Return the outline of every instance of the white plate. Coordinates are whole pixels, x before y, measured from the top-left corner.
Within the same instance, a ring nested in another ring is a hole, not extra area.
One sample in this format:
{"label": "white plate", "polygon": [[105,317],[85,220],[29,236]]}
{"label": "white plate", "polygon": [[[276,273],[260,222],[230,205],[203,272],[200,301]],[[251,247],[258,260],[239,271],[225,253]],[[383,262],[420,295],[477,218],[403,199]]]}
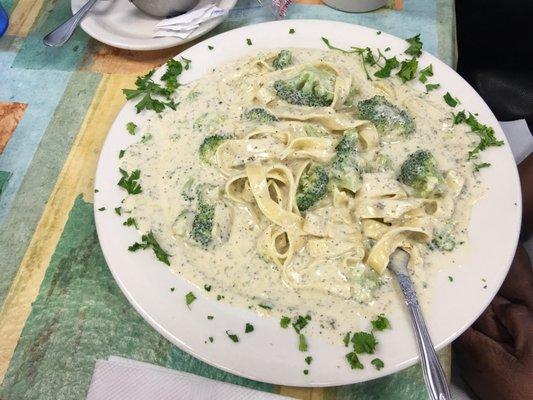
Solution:
{"label": "white plate", "polygon": [[[124,193],[116,184],[120,177],[117,164],[118,152],[139,138],[125,134],[125,124],[131,120],[141,125],[147,114],[136,114],[132,102],[128,102],[119,114],[109,133],[101,154],[96,175],[95,216],[100,242],[107,262],[118,284],[137,311],[161,334],[185,351],[210,364],[240,376],[275,384],[302,386],[323,386],[348,384],[373,379],[398,371],[415,363],[418,357],[408,318],[404,310],[397,310],[390,317],[394,329],[379,333],[378,357],[385,361],[385,368],[378,371],[369,364],[371,357],[363,357],[366,369],[351,371],[343,357],[347,351],[342,345],[330,345],[317,338],[310,338],[310,353],[314,358],[309,375],[303,375],[305,354],[297,351],[297,339],[293,330],[280,328],[278,319],[262,318],[249,310],[237,308],[205,298],[200,290],[174,275],[148,251],[133,253],[127,251],[127,246],[139,239],[137,233],[122,226],[122,219],[114,215],[113,208],[119,205]],[[435,288],[431,310],[426,316],[432,338],[438,348],[442,348],[466,329],[488,305],[502,283],[514,254],[519,232],[521,212],[521,200],[517,170],[508,144],[482,152],[483,161],[492,162],[492,167],[483,170],[481,176],[488,189],[486,194],[472,210],[469,251],[461,255],[466,260],[461,266],[445,267],[436,274],[433,281]],[[183,75],[183,82],[194,80],[221,63],[268,48],[287,47],[325,48],[320,36],[326,36],[336,45],[344,47],[354,46],[391,47],[391,54],[400,54],[406,47],[406,41],[387,34],[376,35],[376,30],[350,24],[328,21],[292,20],[265,23],[241,28],[218,35],[188,49],[182,55],[192,60],[192,68]],[[442,93],[449,91],[460,99],[465,109],[479,113],[479,120],[494,127],[497,138],[505,140],[504,134],[492,113],[476,92],[453,70],[430,54],[424,53],[420,60],[422,66],[433,63],[434,81],[442,84]],[[192,289],[198,297],[189,311],[184,304],[184,295]],[[240,334],[241,342],[235,345],[224,334],[228,329]],[[245,335],[243,329],[247,321],[255,326],[254,333]],[[215,338],[214,343],[204,343],[210,335]],[[253,46],[246,45],[245,38],[251,38]],[[211,314],[216,316],[211,322],[205,317]],[[295,28],[296,34],[288,34],[289,28]],[[108,209],[102,212],[96,210],[104,206]],[[448,281],[448,275],[453,275],[454,281]],[[208,50],[207,44],[214,46],[214,50]]]}
{"label": "white plate", "polygon": [[[186,39],[170,37],[160,38],[152,38],[155,25],[163,19],[153,17],[140,11],[128,0],[110,0],[108,1],[98,1],[87,14],[80,24],[81,28],[89,35],[99,41],[114,47],[130,50],[155,50],[173,47],[186,43],[212,30],[226,18],[227,14],[214,19],[203,24],[199,27]],[[227,10],[231,10],[238,0],[218,0],[218,6]],[[71,8],[73,13],[79,10],[86,0],[71,0]]]}

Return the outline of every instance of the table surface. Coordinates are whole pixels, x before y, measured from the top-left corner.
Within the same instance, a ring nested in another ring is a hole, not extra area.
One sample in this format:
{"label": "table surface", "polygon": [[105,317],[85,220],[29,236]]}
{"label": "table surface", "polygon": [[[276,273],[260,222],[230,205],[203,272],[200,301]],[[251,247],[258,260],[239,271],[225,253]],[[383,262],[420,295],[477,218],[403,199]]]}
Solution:
{"label": "table surface", "polygon": [[[418,365],[380,380],[345,387],[320,389],[278,387],[233,376],[200,362],[169,343],[148,326],[133,310],[112,279],[99,247],[92,214],[93,182],[98,155],[110,125],[124,102],[120,89],[131,86],[136,76],[162,63],[190,45],[152,52],[137,52],[115,49],[97,42],[78,30],[64,48],[54,49],[42,47],[42,37],[71,14],[68,0],[0,0],[12,17],[6,36],[0,38],[0,261],[0,398],[8,400],[23,399],[84,399],[96,359],[120,355],[263,390],[280,393],[303,399],[427,399]],[[291,7],[287,18],[308,18],[329,19],[362,24],[402,37],[409,37],[420,32],[426,49],[451,65],[455,65],[455,28],[453,0],[407,0],[403,11],[383,10],[365,14],[349,14],[330,9],[317,0],[301,0]],[[269,18],[253,0],[240,0],[229,17],[213,34]],[[442,353],[445,365],[449,366],[449,350]]]}

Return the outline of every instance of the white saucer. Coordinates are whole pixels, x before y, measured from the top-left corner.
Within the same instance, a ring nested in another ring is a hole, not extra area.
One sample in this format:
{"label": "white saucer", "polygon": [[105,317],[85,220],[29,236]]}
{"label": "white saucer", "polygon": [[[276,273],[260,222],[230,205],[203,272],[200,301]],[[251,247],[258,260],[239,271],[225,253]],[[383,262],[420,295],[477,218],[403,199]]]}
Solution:
{"label": "white saucer", "polygon": [[[155,26],[161,19],[150,16],[140,11],[129,0],[115,0],[111,1],[98,1],[87,14],[80,24],[81,28],[89,35],[99,41],[114,47],[130,50],[155,50],[169,48],[186,43],[212,30],[226,18],[227,14],[214,19],[203,24],[199,27],[186,39],[170,37],[158,38],[153,38],[152,34]],[[218,0],[218,6],[227,10],[231,10],[238,0]],[[71,8],[73,13],[79,10],[86,0],[71,0]]]}

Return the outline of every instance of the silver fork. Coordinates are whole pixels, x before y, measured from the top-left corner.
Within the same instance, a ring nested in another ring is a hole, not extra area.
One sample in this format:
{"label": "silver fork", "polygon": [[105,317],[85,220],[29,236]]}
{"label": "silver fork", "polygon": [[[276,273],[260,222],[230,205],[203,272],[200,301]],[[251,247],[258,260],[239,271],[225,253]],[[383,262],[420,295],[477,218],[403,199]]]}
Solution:
{"label": "silver fork", "polygon": [[433,400],[452,400],[448,383],[442,367],[438,358],[429,334],[423,317],[421,311],[417,297],[407,270],[408,261],[410,257],[408,253],[403,250],[398,248],[392,254],[388,266],[395,274],[404,295],[406,304],[410,314],[421,362],[424,379],[429,396]]}
{"label": "silver fork", "polygon": [[43,38],[43,42],[46,46],[53,47],[59,47],[66,43],[72,35],[74,31],[82,19],[89,10],[96,2],[98,0],[88,0],[73,16],[53,30]]}

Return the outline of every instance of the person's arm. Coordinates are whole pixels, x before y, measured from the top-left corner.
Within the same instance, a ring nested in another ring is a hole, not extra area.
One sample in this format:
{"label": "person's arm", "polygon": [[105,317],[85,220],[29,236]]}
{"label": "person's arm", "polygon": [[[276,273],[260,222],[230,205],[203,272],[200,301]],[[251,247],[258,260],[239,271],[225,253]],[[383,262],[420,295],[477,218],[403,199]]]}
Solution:
{"label": "person's arm", "polygon": [[497,296],[474,324],[453,343],[454,356],[460,368],[461,376],[474,393],[482,400],[518,400],[533,399],[533,274],[531,262],[524,248],[519,245],[509,273]]}
{"label": "person's arm", "polygon": [[[533,399],[533,272],[530,259],[523,246],[519,244],[509,272],[498,294],[489,306],[472,326],[453,343],[454,356],[460,368],[462,377],[476,395],[482,400],[516,400]],[[533,154],[530,154],[518,167],[520,177],[523,203],[522,228],[522,240],[533,234]]]}

